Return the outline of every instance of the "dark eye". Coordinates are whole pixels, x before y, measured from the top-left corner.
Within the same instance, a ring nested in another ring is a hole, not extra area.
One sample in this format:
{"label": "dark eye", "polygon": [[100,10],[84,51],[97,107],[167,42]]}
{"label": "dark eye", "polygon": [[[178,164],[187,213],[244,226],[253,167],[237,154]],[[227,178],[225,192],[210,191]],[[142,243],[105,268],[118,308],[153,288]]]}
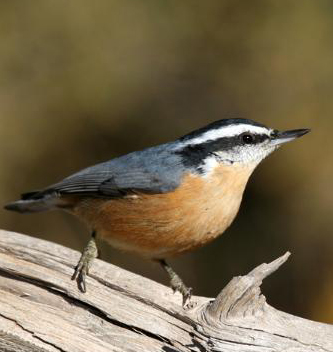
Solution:
{"label": "dark eye", "polygon": [[252,134],[248,133],[243,133],[241,137],[243,142],[246,144],[250,144],[254,143],[254,136]]}

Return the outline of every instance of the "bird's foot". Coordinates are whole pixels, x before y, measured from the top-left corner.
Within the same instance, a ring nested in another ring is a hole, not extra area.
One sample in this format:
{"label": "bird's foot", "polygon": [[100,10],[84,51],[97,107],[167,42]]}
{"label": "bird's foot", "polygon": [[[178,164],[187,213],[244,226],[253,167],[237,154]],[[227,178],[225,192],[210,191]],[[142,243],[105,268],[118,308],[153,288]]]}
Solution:
{"label": "bird's foot", "polygon": [[185,309],[189,309],[194,307],[194,305],[191,301],[192,292],[192,288],[187,287],[184,283],[180,277],[164,259],[160,259],[156,261],[158,261],[167,273],[170,279],[170,285],[174,293],[175,292],[177,291],[181,293],[183,298],[182,303],[183,308]]}
{"label": "bird's foot", "polygon": [[183,297],[182,304],[183,308],[190,308],[191,304],[192,289],[191,287],[187,287],[181,279],[176,273],[174,273],[171,278],[170,283],[170,285],[174,293],[178,291],[178,292],[182,294],[182,299]]}
{"label": "bird's foot", "polygon": [[76,280],[79,290],[84,293],[86,292],[86,284],[85,280],[87,275],[89,274],[89,270],[93,261],[98,255],[98,251],[95,238],[95,237],[94,233],[92,237],[83,251],[79,261],[77,265],[71,278],[72,280]]}

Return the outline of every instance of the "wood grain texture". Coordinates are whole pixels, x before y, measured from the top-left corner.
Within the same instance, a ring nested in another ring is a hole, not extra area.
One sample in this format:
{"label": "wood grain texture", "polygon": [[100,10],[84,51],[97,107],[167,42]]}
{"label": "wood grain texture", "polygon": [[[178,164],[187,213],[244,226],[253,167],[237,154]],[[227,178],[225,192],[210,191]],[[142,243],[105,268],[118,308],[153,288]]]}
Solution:
{"label": "wood grain texture", "polygon": [[182,310],[180,294],[173,295],[169,288],[99,260],[95,261],[87,281],[88,292],[84,294],[79,292],[75,283],[70,280],[73,269],[79,257],[79,253],[59,245],[12,232],[0,231],[0,351],[46,352],[121,351],[163,351],[167,352],[186,351],[225,351],[265,352],[280,351],[296,352],[321,351],[333,351],[333,326],[302,319],[277,310],[267,304],[260,290],[262,280],[276,270],[287,259],[288,253],[269,264],[262,264],[246,275],[233,278],[215,300],[201,297],[194,297],[197,306],[189,310]]}

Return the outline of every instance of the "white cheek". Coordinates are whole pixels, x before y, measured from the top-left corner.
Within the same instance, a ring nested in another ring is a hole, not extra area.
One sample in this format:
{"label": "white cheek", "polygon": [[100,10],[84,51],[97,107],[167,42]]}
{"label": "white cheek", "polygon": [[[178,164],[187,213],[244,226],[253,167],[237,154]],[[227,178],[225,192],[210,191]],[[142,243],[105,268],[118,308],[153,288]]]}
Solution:
{"label": "white cheek", "polygon": [[229,165],[233,165],[234,161],[230,158],[230,155],[226,155],[225,153],[217,153],[216,151],[215,156],[210,157],[205,160],[204,164],[200,166],[201,169],[203,173],[202,177],[208,177],[220,164]]}
{"label": "white cheek", "polygon": [[213,171],[218,165],[219,164],[215,156],[214,158],[213,156],[206,159],[204,165],[201,166],[201,167],[203,171],[203,177],[204,177],[209,175],[211,171]]}
{"label": "white cheek", "polygon": [[279,147],[268,144],[266,146],[262,145],[257,147],[251,146],[247,146],[237,147],[231,150],[227,151],[220,151],[214,152],[214,155],[209,157],[205,159],[204,163],[199,166],[202,173],[202,177],[207,177],[214,171],[216,167],[222,164],[229,166],[232,165],[237,165],[249,167],[253,169],[264,159],[275,150]]}
{"label": "white cheek", "polygon": [[224,163],[229,165],[233,163],[237,164],[250,165],[256,166],[265,158],[275,150],[277,149],[276,146],[272,146],[268,144],[266,146],[262,145],[257,147],[251,146],[247,146],[237,147],[227,152],[220,152],[216,153],[218,156],[218,162]]}
{"label": "white cheek", "polygon": [[249,163],[257,165],[275,150],[277,149],[276,146],[267,145],[265,146],[261,146],[260,148],[253,150],[248,150],[247,153],[245,153],[244,163]]}

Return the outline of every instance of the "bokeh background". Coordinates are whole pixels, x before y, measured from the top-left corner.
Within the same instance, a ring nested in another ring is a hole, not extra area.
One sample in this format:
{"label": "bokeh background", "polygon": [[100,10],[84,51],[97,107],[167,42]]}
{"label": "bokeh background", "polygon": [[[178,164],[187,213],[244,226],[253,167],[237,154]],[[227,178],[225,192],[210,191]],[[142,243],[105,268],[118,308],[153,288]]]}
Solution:
{"label": "bokeh background", "polygon": [[[203,249],[171,261],[188,285],[193,286],[196,294],[214,296],[232,276],[246,273],[259,263],[271,261],[289,249],[292,253],[290,260],[263,284],[263,289],[270,303],[280,309],[308,318],[333,323],[333,192],[332,188],[333,168],[333,2],[329,0],[310,1],[234,0],[185,1],[173,0],[116,1],[112,0],[86,1],[11,0],[0,2],[0,204],[16,199],[21,192],[44,187],[82,168],[128,152],[168,141],[215,120],[227,117],[247,117],[279,129],[312,127],[311,134],[280,149],[259,167],[250,180],[238,218],[224,235]],[[80,250],[89,238],[88,232],[78,220],[65,213],[55,212],[25,216],[0,210],[0,227],[53,241]],[[158,266],[124,253],[119,253],[103,243],[102,259],[167,284],[165,275]]]}

